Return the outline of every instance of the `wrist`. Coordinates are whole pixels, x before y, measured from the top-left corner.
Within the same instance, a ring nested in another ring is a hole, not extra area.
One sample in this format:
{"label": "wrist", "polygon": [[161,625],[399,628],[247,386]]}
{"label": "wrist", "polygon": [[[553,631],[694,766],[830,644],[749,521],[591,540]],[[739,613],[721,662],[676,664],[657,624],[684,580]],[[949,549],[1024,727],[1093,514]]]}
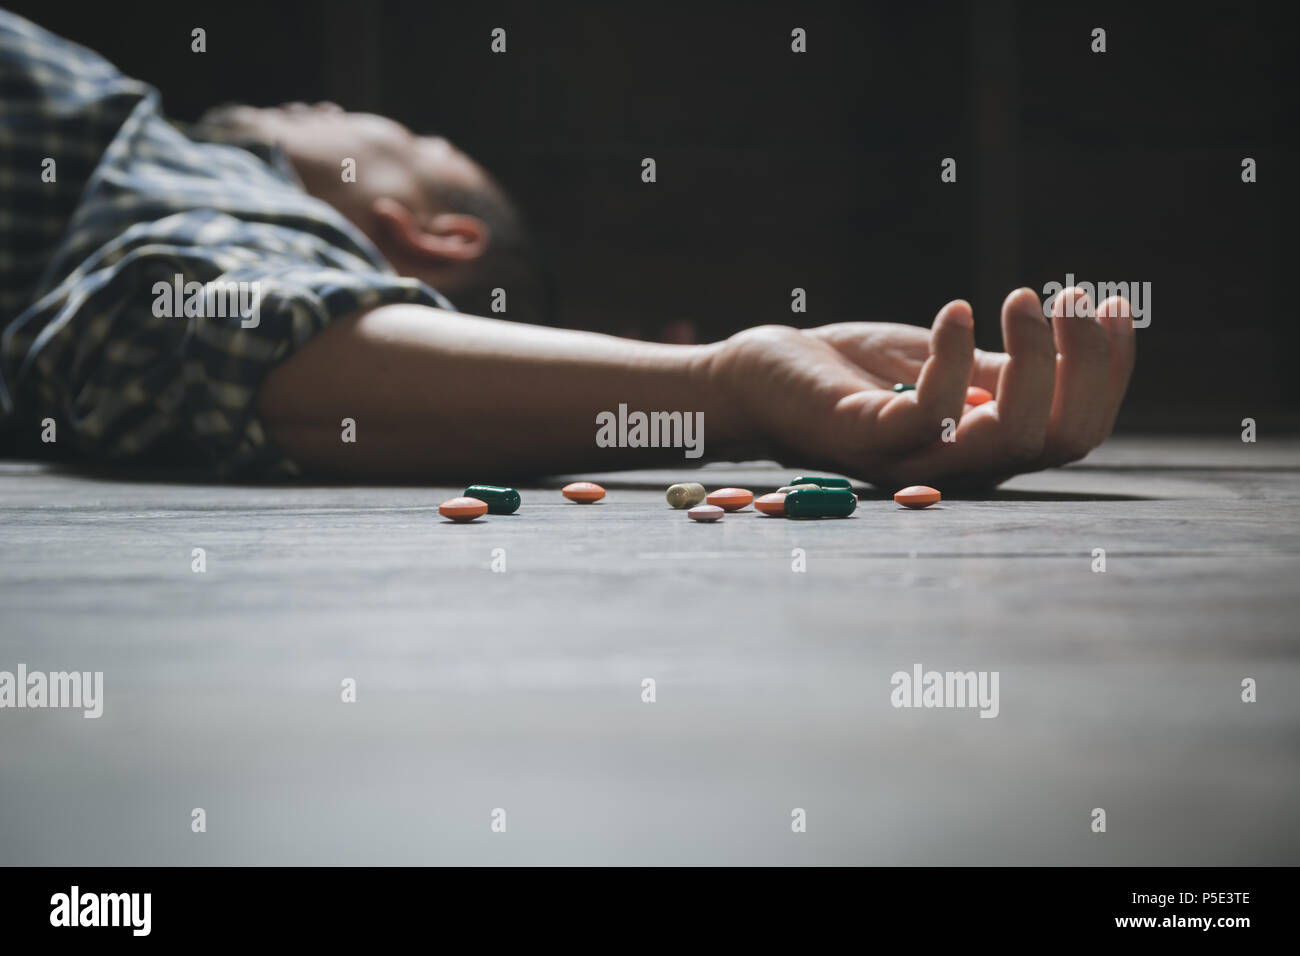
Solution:
{"label": "wrist", "polygon": [[761,444],[762,435],[755,425],[751,414],[729,377],[728,367],[729,339],[692,347],[686,363],[686,373],[691,385],[691,393],[698,396],[699,407],[705,413],[705,434],[709,458],[734,460],[762,457],[766,454]]}

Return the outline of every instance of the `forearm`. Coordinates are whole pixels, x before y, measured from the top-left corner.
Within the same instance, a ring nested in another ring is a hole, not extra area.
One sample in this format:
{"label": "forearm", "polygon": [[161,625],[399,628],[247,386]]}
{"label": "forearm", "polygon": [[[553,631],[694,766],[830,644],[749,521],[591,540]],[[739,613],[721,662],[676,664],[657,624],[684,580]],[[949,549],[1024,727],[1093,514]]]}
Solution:
{"label": "forearm", "polygon": [[[332,324],[267,376],[260,395],[260,414],[272,440],[309,471],[377,478],[487,480],[496,475],[521,475],[684,462],[682,448],[603,448],[596,445],[597,414],[626,404],[630,410],[704,412],[704,456],[716,457],[749,436],[710,383],[709,366],[713,346],[664,345],[460,315],[418,306],[392,305]],[[343,418],[356,421],[356,443],[341,441]]]}

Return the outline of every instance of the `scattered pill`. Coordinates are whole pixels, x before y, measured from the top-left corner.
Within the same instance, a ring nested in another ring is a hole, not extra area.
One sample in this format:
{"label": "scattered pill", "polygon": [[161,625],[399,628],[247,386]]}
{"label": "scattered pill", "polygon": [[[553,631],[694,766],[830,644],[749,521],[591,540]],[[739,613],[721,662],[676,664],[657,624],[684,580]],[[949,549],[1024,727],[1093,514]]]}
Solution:
{"label": "scattered pill", "polygon": [[687,512],[688,517],[696,521],[705,522],[710,522],[719,520],[724,515],[724,508],[709,504],[703,504],[690,508]]}
{"label": "scattered pill", "polygon": [[809,483],[784,486],[777,489],[776,493],[781,494],[787,494],[793,491],[821,487],[817,485]]}
{"label": "scattered pill", "polygon": [[777,492],[756,497],[753,502],[755,509],[764,514],[775,516],[784,516],[786,493]]}
{"label": "scattered pill", "polygon": [[820,488],[836,488],[847,489],[851,487],[850,481],[843,478],[838,478],[814,476],[799,476],[791,480],[791,485],[811,484]]}
{"label": "scattered pill", "polygon": [[815,489],[802,489],[788,494],[784,500],[785,517],[790,518],[846,517],[854,512],[858,504],[856,496],[846,488],[817,488]]}
{"label": "scattered pill", "polygon": [[908,391],[916,390],[916,385],[902,384],[904,383],[897,383],[891,389],[896,393],[900,393]]}
{"label": "scattered pill", "polygon": [[936,489],[926,486],[910,486],[895,493],[894,500],[899,504],[906,507],[916,509],[924,508],[941,501],[941,493]]}
{"label": "scattered pill", "polygon": [[965,402],[969,405],[977,406],[993,400],[993,395],[987,390],[980,387],[972,386],[967,389]]}
{"label": "scattered pill", "polygon": [[457,497],[444,502],[439,507],[439,513],[444,517],[457,522],[466,522],[471,521],[487,513],[489,509],[487,502],[473,497]]}
{"label": "scattered pill", "polygon": [[566,485],[562,490],[562,494],[567,498],[575,502],[585,504],[594,502],[603,498],[606,493],[604,488],[597,484],[585,481],[580,481]]}
{"label": "scattered pill", "polygon": [[689,508],[704,501],[706,497],[706,490],[703,485],[698,483],[689,482],[672,484],[667,490],[666,498],[669,505],[675,509]]}
{"label": "scattered pill", "polygon": [[465,489],[464,497],[484,501],[487,505],[489,514],[506,515],[512,514],[520,508],[521,499],[519,493],[515,489],[503,486],[473,485]]}
{"label": "scattered pill", "polygon": [[744,489],[728,487],[716,490],[706,495],[706,500],[709,505],[716,505],[727,511],[736,511],[750,505],[754,497],[750,491]]}

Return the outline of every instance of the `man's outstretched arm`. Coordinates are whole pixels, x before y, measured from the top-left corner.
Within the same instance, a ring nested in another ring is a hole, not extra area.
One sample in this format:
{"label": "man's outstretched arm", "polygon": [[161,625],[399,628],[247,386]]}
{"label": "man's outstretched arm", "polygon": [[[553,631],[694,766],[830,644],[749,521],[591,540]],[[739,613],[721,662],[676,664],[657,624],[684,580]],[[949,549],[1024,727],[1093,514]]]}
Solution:
{"label": "man's outstretched arm", "polygon": [[[409,304],[385,306],[330,326],[267,376],[260,395],[260,414],[273,440],[310,473],[378,479],[453,480],[683,463],[682,449],[598,448],[596,415],[625,403],[630,410],[703,412],[705,458],[766,454],[803,466],[833,469],[884,485],[917,481],[992,484],[1016,473],[1079,459],[1108,436],[1134,364],[1134,336],[1127,302],[1112,298],[1096,310],[1074,289],[1058,295],[1049,323],[1033,290],[1021,289],[1009,295],[1001,311],[1006,354],[975,350],[970,305],[957,299],[940,310],[930,329],[882,323],[849,323],[802,331],[782,326],[760,326],[707,346],[663,345],[466,316]],[[965,389],[973,383],[992,391],[996,400],[977,407],[965,406]],[[357,443],[340,440],[344,417],[357,421]],[[894,394],[894,382],[915,383],[917,390]]]}
{"label": "man's outstretched arm", "polygon": [[[261,417],[272,439],[308,472],[399,479],[461,479],[467,476],[522,475],[601,468],[642,467],[683,459],[682,449],[622,449],[596,446],[596,415],[626,402],[630,409],[705,412],[705,450],[715,457],[739,434],[739,424],[707,382],[707,359],[716,346],[667,345],[463,315],[417,305],[389,305],[330,325],[266,377],[260,396]],[[357,421],[357,442],[351,445],[340,440],[342,418]]]}

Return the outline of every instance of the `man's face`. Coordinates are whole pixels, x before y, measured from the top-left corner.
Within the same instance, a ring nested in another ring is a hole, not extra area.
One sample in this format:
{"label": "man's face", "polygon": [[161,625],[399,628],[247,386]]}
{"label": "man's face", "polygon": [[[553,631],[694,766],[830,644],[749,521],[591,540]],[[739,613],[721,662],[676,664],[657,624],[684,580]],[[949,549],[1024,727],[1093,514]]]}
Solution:
{"label": "man's face", "polygon": [[[418,136],[399,123],[376,114],[346,112],[333,103],[304,104],[292,103],[277,107],[224,106],[209,111],[201,121],[203,125],[214,126],[248,138],[278,146],[286,154],[310,194],[327,201],[364,230],[368,226],[367,211],[375,198],[393,198],[426,215],[443,211],[433,207],[430,196],[447,187],[470,191],[489,188],[489,179],[481,167],[442,136]],[[355,182],[344,181],[344,160],[355,162]]]}

